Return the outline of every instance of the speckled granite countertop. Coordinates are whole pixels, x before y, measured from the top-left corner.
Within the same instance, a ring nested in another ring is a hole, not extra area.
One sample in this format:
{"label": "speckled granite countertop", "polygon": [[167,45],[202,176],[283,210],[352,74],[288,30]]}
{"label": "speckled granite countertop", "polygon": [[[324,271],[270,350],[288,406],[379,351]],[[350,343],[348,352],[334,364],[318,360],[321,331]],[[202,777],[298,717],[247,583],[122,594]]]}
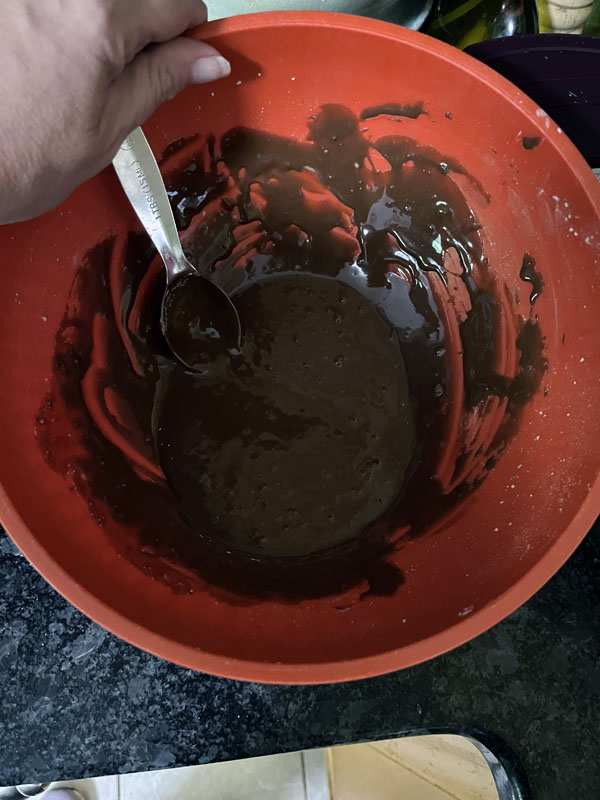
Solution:
{"label": "speckled granite countertop", "polygon": [[168,664],[119,640],[85,618],[58,595],[36,573],[2,532],[0,543],[0,785],[187,765],[417,732],[449,730],[476,734],[522,782],[522,798],[562,800],[568,797],[600,797],[600,763],[596,755],[600,725],[600,523],[594,529],[564,568],[527,604],[491,630],[453,652],[417,667],[379,678],[335,686],[283,687],[246,684],[205,676]]}

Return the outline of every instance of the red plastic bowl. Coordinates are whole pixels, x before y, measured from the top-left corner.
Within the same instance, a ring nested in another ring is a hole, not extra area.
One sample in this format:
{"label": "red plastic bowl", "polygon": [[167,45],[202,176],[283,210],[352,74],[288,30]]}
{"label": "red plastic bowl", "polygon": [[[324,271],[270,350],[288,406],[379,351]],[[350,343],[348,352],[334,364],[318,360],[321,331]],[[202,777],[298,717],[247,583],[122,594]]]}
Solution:
{"label": "red plastic bowl", "polygon": [[[474,637],[513,611],[547,581],[579,544],[599,510],[599,463],[600,417],[598,413],[600,188],[579,153],[544,112],[503,78],[471,58],[423,35],[372,20],[317,13],[258,14],[209,24],[197,33],[220,49],[232,60],[232,77],[212,86],[191,88],[159,110],[144,128],[157,153],[177,137],[243,124],[290,136],[304,136],[307,116],[322,104],[338,102],[357,110],[382,103],[424,101],[429,116],[406,122],[406,130],[461,161],[493,196],[488,210],[481,213],[491,263],[511,286],[520,286],[518,273],[524,251],[533,252],[547,285],[536,305],[545,338],[549,369],[540,392],[526,409],[519,432],[490,475],[455,521],[433,536],[424,535],[397,554],[407,582],[393,597],[370,597],[342,612],[330,598],[291,603],[231,604],[206,591],[178,596],[119,555],[87,512],[86,505],[44,461],[34,436],[35,418],[50,374],[54,340],[76,267],[85,252],[111,232],[121,232],[135,221],[110,169],[82,187],[55,212],[32,222],[0,229],[2,320],[0,358],[3,386],[0,396],[0,508],[2,521],[19,547],[51,584],[82,611],[120,637],[176,663],[215,674],[254,681],[300,683],[351,680],[402,668],[438,655]],[[541,145],[527,151],[522,136],[541,137]]]}

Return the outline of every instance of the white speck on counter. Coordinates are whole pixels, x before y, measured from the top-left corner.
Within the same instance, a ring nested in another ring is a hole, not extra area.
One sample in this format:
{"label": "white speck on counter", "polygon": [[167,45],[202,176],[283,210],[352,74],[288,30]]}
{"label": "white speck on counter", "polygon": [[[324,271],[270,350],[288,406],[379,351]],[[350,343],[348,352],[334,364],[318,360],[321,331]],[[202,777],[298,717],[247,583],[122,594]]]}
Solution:
{"label": "white speck on counter", "polygon": [[584,357],[581,357],[579,360],[580,363],[583,363],[585,359]]}
{"label": "white speck on counter", "polygon": [[238,86],[242,85],[242,81],[241,80],[237,80],[239,81],[236,81],[236,86]]}
{"label": "white speck on counter", "polygon": [[41,319],[45,324],[48,320],[47,316],[43,315],[42,314]]}
{"label": "white speck on counter", "polygon": [[458,613],[458,616],[461,617],[465,616],[469,614],[474,610],[474,605],[469,605],[471,606],[468,606]]}
{"label": "white speck on counter", "polygon": [[262,77],[262,72],[258,72],[257,75],[257,77]]}
{"label": "white speck on counter", "polygon": [[295,77],[291,77],[291,81],[295,81],[296,79]]}

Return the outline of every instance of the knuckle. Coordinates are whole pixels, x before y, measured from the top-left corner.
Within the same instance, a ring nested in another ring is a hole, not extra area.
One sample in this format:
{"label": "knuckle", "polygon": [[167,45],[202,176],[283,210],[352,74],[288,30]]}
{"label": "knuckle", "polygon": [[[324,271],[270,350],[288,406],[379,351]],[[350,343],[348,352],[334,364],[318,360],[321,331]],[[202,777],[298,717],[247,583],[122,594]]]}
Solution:
{"label": "knuckle", "polygon": [[177,93],[179,89],[179,83],[172,68],[165,64],[158,64],[153,67],[151,76],[152,90],[153,97],[159,102],[173,98]]}
{"label": "knuckle", "polygon": [[132,50],[131,37],[128,26],[125,22],[124,11],[124,6],[116,0],[96,0],[90,13],[90,22],[94,31],[95,41],[95,49],[99,52],[99,56],[111,79],[118,75],[135,54]]}

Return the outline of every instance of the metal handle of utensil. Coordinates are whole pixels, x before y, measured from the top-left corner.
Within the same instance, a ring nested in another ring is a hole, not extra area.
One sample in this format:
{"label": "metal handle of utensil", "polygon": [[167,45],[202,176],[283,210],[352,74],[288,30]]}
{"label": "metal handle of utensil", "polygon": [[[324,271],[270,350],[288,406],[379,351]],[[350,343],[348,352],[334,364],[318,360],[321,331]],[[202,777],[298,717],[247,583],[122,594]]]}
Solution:
{"label": "metal handle of utensil", "polygon": [[190,266],[183,252],[162,176],[155,158],[142,129],[138,127],[125,140],[113,160],[113,166],[124,190],[139,219],[151,238],[165,264],[167,272],[167,283],[182,273],[190,271]]}

